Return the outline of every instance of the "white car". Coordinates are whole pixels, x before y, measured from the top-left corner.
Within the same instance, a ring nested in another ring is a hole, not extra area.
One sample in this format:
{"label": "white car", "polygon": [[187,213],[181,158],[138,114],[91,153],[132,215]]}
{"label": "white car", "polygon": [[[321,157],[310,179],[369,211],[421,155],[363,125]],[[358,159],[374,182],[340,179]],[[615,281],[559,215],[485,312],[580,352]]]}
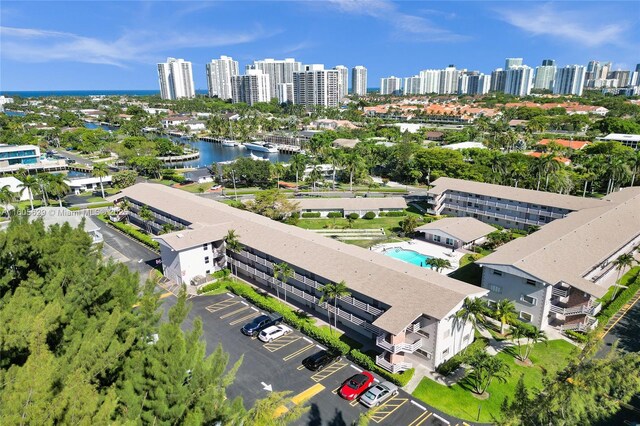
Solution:
{"label": "white car", "polygon": [[261,331],[258,337],[262,342],[270,342],[292,332],[292,329],[284,325],[275,325],[267,328]]}

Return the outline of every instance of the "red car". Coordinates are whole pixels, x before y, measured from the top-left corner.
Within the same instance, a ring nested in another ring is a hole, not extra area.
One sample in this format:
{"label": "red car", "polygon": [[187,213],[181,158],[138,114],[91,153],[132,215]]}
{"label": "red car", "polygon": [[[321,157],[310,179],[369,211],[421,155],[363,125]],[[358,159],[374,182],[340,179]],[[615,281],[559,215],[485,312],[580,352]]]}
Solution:
{"label": "red car", "polygon": [[338,394],[347,400],[351,401],[355,399],[368,389],[373,382],[374,378],[371,373],[364,371],[363,372],[355,375],[346,380],[341,387]]}

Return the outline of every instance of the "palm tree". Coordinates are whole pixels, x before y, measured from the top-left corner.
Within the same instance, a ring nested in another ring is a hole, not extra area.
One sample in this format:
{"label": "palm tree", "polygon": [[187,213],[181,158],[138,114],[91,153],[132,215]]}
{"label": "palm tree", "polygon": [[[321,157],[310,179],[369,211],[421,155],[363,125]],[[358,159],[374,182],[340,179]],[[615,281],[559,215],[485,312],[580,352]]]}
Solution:
{"label": "palm tree", "polygon": [[50,181],[49,179],[51,175],[48,173],[42,173],[35,176],[38,183],[42,197],[42,202],[43,200],[44,205],[49,205],[48,196],[50,189]]}
{"label": "palm tree", "polygon": [[[229,229],[225,238],[226,249],[236,253],[240,253],[245,247],[240,243],[239,238],[234,229]],[[237,277],[237,267],[234,273]]]}
{"label": "palm tree", "polygon": [[[276,264],[273,265],[273,276],[275,280],[279,280],[283,282],[284,299],[286,303],[286,285],[289,279],[294,276],[294,271],[292,267],[283,261],[282,263]],[[276,290],[278,294],[278,299],[279,297],[278,287],[276,284]]]}
{"label": "palm tree", "polygon": [[306,156],[302,154],[297,153],[292,156],[290,160],[290,167],[295,171],[296,177],[296,188],[299,183],[299,177],[300,173],[303,173],[307,165],[308,161]]}
{"label": "palm tree", "polygon": [[350,179],[350,191],[353,192],[353,180],[355,175],[362,170],[365,166],[364,162],[362,158],[358,153],[353,152],[345,156],[343,166],[344,164],[345,170],[349,173]]}
{"label": "palm tree", "polygon": [[280,188],[280,177],[284,174],[285,170],[284,164],[281,162],[275,162],[277,163],[271,165],[271,170],[273,174],[276,179],[276,188],[278,192]]}
{"label": "palm tree", "polygon": [[31,208],[32,211],[34,209],[33,200],[34,190],[36,190],[40,187],[40,183],[35,177],[31,175],[27,175],[22,181],[18,188],[19,188],[21,193],[26,190],[28,194]]}
{"label": "palm tree", "polygon": [[312,183],[312,187],[314,192],[316,191],[316,183],[321,180],[322,180],[322,176],[320,167],[318,166],[317,166],[313,168],[309,174],[308,180]]}
{"label": "palm tree", "polygon": [[338,166],[342,164],[344,156],[343,152],[337,149],[333,149],[327,153],[327,158],[332,166],[332,188],[335,192],[336,178],[336,171]]}
{"label": "palm tree", "polygon": [[548,338],[545,332],[533,326],[528,328],[528,331],[524,334],[527,339],[527,344],[525,352],[523,361],[528,360],[534,344],[541,342],[547,342]]}
{"label": "palm tree", "polygon": [[630,160],[632,171],[632,176],[630,186],[634,186],[635,180],[638,173],[640,173],[640,151],[636,151],[631,157]]}
{"label": "palm tree", "polygon": [[[463,331],[467,322],[470,322],[476,331],[478,328],[478,324],[482,324],[486,321],[485,314],[486,305],[482,299],[478,298],[470,298],[466,297],[460,310],[456,312],[455,317],[462,325],[462,329]],[[463,333],[461,332],[461,340],[463,337]]]}
{"label": "palm tree", "polygon": [[619,281],[622,270],[626,268],[630,268],[636,260],[631,253],[627,253],[619,256],[611,263],[615,266],[617,273],[616,283],[613,284],[615,288],[610,300],[613,300],[616,296],[618,289],[621,285],[617,283]]}
{"label": "palm tree", "polygon": [[138,214],[143,221],[144,222],[147,233],[151,233],[150,227],[150,223],[154,218],[154,216],[150,209],[149,209],[146,205],[141,207],[138,213]]}
{"label": "palm tree", "polygon": [[[511,340],[517,345],[518,349],[517,357],[520,361],[525,362],[528,360],[534,344],[548,340],[547,335],[542,331],[533,326],[522,323],[516,323],[511,327],[510,334]],[[524,339],[526,339],[526,343],[522,344]]]}
{"label": "palm tree", "polygon": [[607,195],[615,189],[616,183],[622,184],[625,178],[627,178],[631,173],[629,166],[622,157],[611,157],[610,160],[606,166],[608,170],[609,174],[609,182],[607,188]]}
{"label": "palm tree", "polygon": [[[320,306],[326,299],[330,300],[332,299],[334,303],[334,328],[337,327],[337,299],[343,297],[351,295],[345,282],[346,281],[341,281],[338,283],[329,283],[320,288],[320,290],[323,294],[319,302]],[[329,321],[330,331],[333,332],[331,326],[329,305],[327,302],[327,312]]]}
{"label": "palm tree", "polygon": [[514,187],[517,188],[519,183],[521,179],[524,179],[527,175],[527,163],[520,161],[515,161],[510,164],[508,169],[508,173],[510,177],[514,182]]}
{"label": "palm tree", "polygon": [[496,303],[494,310],[495,315],[501,323],[500,334],[504,334],[504,325],[513,323],[517,319],[517,315],[514,303],[508,299],[502,299]]}
{"label": "palm tree", "polygon": [[426,261],[428,265],[429,265],[438,272],[441,272],[443,269],[448,268],[450,269],[452,266],[449,260],[440,258],[431,258]]}
{"label": "palm tree", "polygon": [[16,194],[11,191],[11,187],[8,185],[4,185],[0,190],[0,202],[4,207],[5,212],[8,218],[10,211],[10,206],[12,202],[16,200]]}
{"label": "palm tree", "polygon": [[102,197],[103,198],[105,198],[105,195],[103,185],[103,177],[104,177],[108,176],[109,172],[108,166],[104,163],[98,163],[93,165],[92,174],[92,176],[100,178],[99,179],[101,189]]}
{"label": "palm tree", "polygon": [[64,175],[60,174],[51,175],[49,179],[49,189],[52,195],[56,196],[59,202],[59,206],[62,207],[62,196],[66,195],[70,190],[69,186],[65,180]]}

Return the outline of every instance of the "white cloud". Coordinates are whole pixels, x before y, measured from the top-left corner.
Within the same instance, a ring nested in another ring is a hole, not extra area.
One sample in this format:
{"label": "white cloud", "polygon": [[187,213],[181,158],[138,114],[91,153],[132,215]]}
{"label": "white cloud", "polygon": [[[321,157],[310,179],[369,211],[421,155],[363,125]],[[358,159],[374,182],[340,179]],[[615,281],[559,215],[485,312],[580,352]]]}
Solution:
{"label": "white cloud", "polygon": [[603,23],[601,14],[590,13],[585,9],[561,10],[550,4],[545,4],[525,9],[501,9],[496,11],[501,19],[520,29],[533,35],[551,36],[573,41],[585,46],[592,47],[607,45],[616,45],[622,43],[625,38],[624,34],[629,28],[629,22],[617,21],[613,23]]}
{"label": "white cloud", "polygon": [[1,40],[0,44],[1,56],[23,62],[39,63],[55,61],[67,61],[113,65],[123,67],[132,62],[155,62],[165,54],[172,54],[172,50],[184,48],[201,48],[226,46],[246,43],[274,35],[278,30],[268,33],[260,27],[235,33],[224,33],[217,31],[212,31],[193,33],[171,33],[144,31],[129,32],[112,41],[69,33],[30,28],[0,27]]}
{"label": "white cloud", "polygon": [[467,37],[438,26],[428,19],[421,16],[408,14],[401,12],[395,4],[388,0],[329,0],[329,3],[343,12],[346,13],[368,16],[390,23],[393,29],[393,35],[398,38],[406,38],[415,41],[458,41],[466,39]]}

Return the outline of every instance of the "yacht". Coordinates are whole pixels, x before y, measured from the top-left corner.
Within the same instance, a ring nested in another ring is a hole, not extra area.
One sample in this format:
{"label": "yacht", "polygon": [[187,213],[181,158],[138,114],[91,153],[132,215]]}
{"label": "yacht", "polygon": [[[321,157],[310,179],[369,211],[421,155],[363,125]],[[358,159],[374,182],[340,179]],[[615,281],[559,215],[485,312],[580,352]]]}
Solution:
{"label": "yacht", "polygon": [[239,144],[237,141],[233,140],[224,140],[221,142],[222,146],[231,147],[235,147],[239,145]]}
{"label": "yacht", "polygon": [[243,145],[248,149],[261,152],[275,153],[279,152],[276,146],[272,144],[264,142],[258,141],[260,142],[248,142]]}
{"label": "yacht", "polygon": [[270,159],[257,156],[252,153],[250,153],[249,158],[256,161],[270,161],[268,160]]}

